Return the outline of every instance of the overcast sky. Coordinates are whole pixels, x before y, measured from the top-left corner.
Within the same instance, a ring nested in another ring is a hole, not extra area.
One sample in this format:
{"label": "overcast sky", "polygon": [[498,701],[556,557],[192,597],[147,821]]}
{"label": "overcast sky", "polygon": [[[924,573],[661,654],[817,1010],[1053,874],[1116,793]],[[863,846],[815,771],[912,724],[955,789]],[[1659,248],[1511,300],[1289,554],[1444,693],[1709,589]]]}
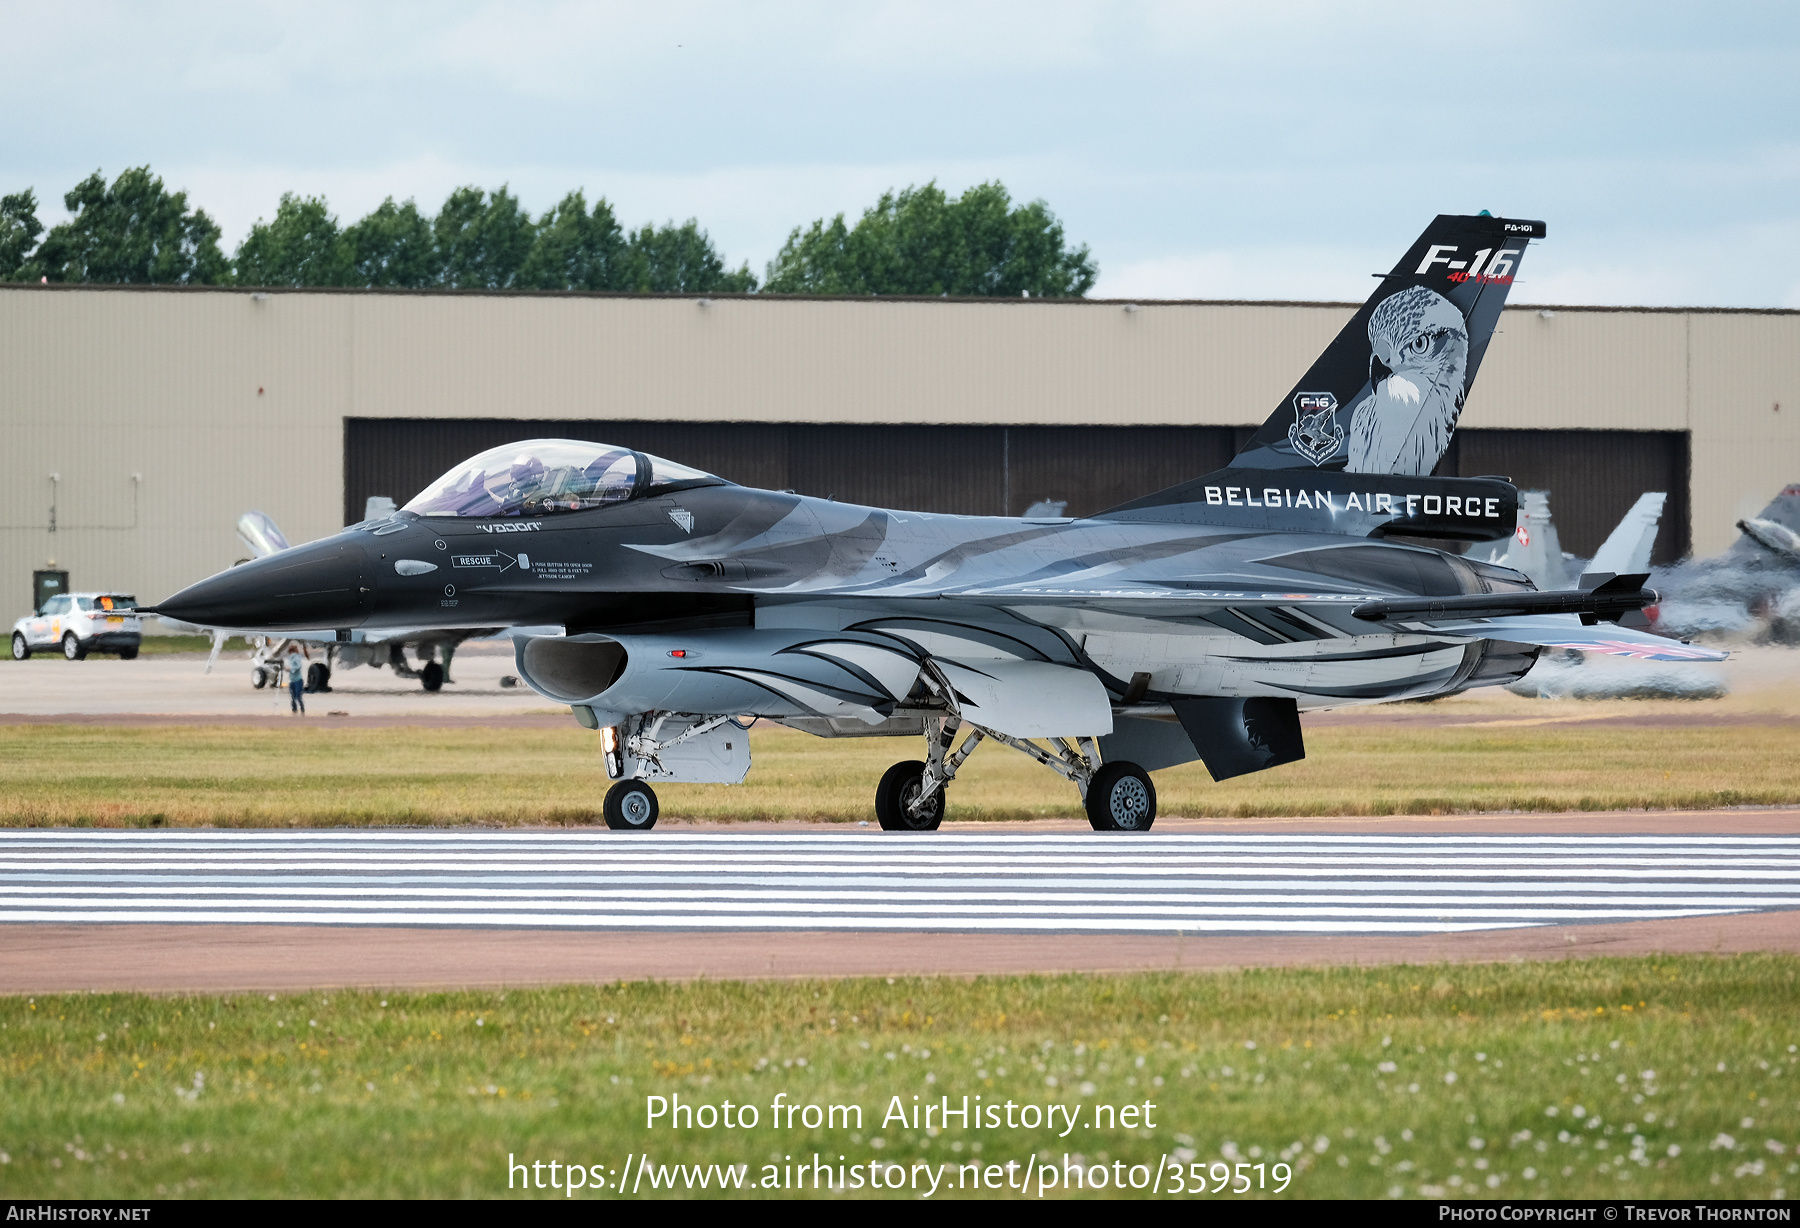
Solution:
{"label": "overcast sky", "polygon": [[697,217],[733,264],[746,259],[759,274],[793,226],[841,211],[854,217],[886,188],[934,179],[951,191],[997,177],[1019,198],[1043,197],[1100,262],[1099,296],[1359,299],[1435,212],[1478,212],[1547,220],[1550,234],[1523,266],[1516,302],[1800,306],[1800,4],[1454,4],[798,3],[254,4],[8,3],[1,191],[36,188],[47,223],[61,218],[61,194],[86,174],[146,163],[221,223],[228,251],[285,190],[322,195],[349,222],[392,194],[433,212],[453,186],[508,184],[537,213],[575,186],[610,199],[626,224]]}

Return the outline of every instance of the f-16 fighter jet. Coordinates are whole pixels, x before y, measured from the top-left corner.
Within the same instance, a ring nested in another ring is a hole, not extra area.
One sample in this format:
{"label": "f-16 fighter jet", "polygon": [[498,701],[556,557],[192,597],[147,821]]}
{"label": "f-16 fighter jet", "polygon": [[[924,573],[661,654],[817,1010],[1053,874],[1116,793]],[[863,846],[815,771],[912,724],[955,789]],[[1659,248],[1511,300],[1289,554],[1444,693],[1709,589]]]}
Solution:
{"label": "f-16 fighter jet", "polygon": [[198,623],[279,630],[449,626],[563,623],[566,637],[516,637],[519,676],[596,732],[612,785],[603,809],[609,827],[645,831],[657,822],[656,781],[740,782],[750,767],[747,721],[759,717],[824,737],[907,735],[923,738],[924,757],[895,764],[875,786],[875,815],[887,830],[937,829],[956,773],[985,742],[1023,752],[1074,785],[1096,830],[1148,831],[1157,811],[1152,771],[1200,759],[1218,780],[1302,759],[1301,711],[1449,693],[1518,679],[1547,645],[1650,659],[1720,659],[1722,655],[1622,625],[1655,599],[1642,574],[1584,576],[1578,588],[1539,592],[1523,574],[1417,543],[1501,539],[1514,532],[1519,492],[1504,478],[1433,478],[1525,250],[1544,224],[1482,216],[1438,216],[1228,468],[1087,518],[958,516],[863,507],[748,487],[625,448],[561,439],[534,439],[481,453],[446,474],[391,517],[215,575],[161,603],[160,612]]}

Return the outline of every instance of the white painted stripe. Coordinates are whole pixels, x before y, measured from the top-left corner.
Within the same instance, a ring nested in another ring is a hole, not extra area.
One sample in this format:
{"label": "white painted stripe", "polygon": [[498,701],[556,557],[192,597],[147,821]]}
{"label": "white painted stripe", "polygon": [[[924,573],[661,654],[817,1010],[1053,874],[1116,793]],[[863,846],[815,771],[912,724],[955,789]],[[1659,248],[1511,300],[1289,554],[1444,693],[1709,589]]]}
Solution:
{"label": "white painted stripe", "polygon": [[[669,889],[657,891],[448,887],[388,887],[382,894],[386,897],[468,901],[472,904],[498,900],[551,900],[577,903],[586,900],[670,900],[778,902],[910,901],[920,905],[969,901],[1012,901],[1042,903],[1045,892],[1001,891],[785,890]],[[1546,905],[1567,908],[1678,905],[1735,909],[1800,907],[1800,894],[1745,897],[1685,894],[1678,886],[1657,894],[1563,896],[1504,893],[1497,896],[1514,905]],[[194,897],[216,899],[226,906],[245,898],[360,898],[369,895],[367,887],[207,886],[140,887],[107,885],[107,898],[142,896],[178,900]],[[1059,904],[1229,904],[1282,903],[1303,897],[1293,894],[1056,891],[1054,898]],[[1414,904],[1436,899],[1449,908],[1470,903],[1467,893],[1445,894],[1304,893],[1308,903],[1337,905]],[[94,893],[97,886],[0,885],[0,901],[17,902],[40,896],[47,903]]]}
{"label": "white painted stripe", "polygon": [[139,922],[664,929],[990,930],[995,932],[1428,933],[1566,923],[1716,916],[1756,909],[1800,907],[1800,838],[1752,838],[1181,837],[1114,840],[1077,835],[913,840],[884,836],[727,836],[425,832],[80,832],[0,832],[0,922]]}
{"label": "white painted stripe", "polygon": [[[1693,908],[1581,909],[1557,908],[1480,909],[1441,904],[1421,907],[1335,908],[1310,905],[1245,907],[1217,906],[1204,909],[1141,905],[1131,901],[1114,901],[1107,909],[1109,917],[1154,916],[1205,918],[1262,917],[1381,917],[1539,921],[1579,919],[1642,919],[1721,914],[1744,909]],[[908,916],[918,924],[920,910],[916,905],[867,902],[840,904],[781,901],[773,907],[749,907],[744,904],[695,901],[685,904],[686,913],[731,916],[751,924],[771,910],[818,915]],[[278,903],[290,919],[306,919],[321,910],[334,909],[348,913],[440,909],[456,901],[357,901],[298,899]],[[17,911],[56,906],[65,909],[65,919],[80,919],[97,910],[160,909],[197,903],[162,901],[124,902],[99,897],[65,900],[27,898],[17,901],[18,909],[0,908],[0,920]],[[1030,917],[1042,914],[1044,901],[1031,905],[998,905],[962,903],[934,906],[927,920],[937,923],[985,917]],[[623,913],[652,912],[667,909],[667,900],[609,901],[607,907]],[[568,901],[531,902],[509,901],[505,909],[572,912]],[[473,919],[502,911],[499,906],[460,905],[458,914]],[[223,911],[269,911],[274,902],[263,901],[259,910],[242,901],[210,907]]]}
{"label": "white painted stripe", "polygon": [[635,844],[740,844],[752,847],[801,844],[841,845],[846,839],[902,844],[918,841],[954,840],[958,846],[981,843],[1003,848],[1036,844],[1064,844],[1141,849],[1147,845],[1289,844],[1293,842],[1360,846],[1444,842],[1490,845],[1682,845],[1711,846],[1727,843],[1793,846],[1800,843],[1800,836],[1717,834],[1639,835],[1566,835],[1441,833],[1411,835],[1299,833],[1293,835],[1257,833],[1111,835],[1066,832],[991,836],[964,834],[948,829],[933,834],[887,833],[844,825],[842,834],[760,832],[752,834],[685,832],[613,833],[599,830],[497,831],[478,828],[438,829],[317,829],[300,831],[259,829],[0,829],[0,841],[88,841],[114,842],[122,840],[316,843],[325,842],[467,843],[471,841],[612,842],[628,840]]}
{"label": "white painted stripe", "polygon": [[[1555,867],[1566,877],[1586,880],[1653,881],[1674,878],[1727,878],[1765,883],[1800,883],[1800,865],[1790,870],[1745,869],[1730,875],[1696,873],[1697,867],[1667,867],[1656,869],[1630,869],[1577,865]],[[1369,873],[1366,861],[1336,866],[1254,865],[1234,867],[1213,864],[1195,868],[1219,878],[1234,877],[1251,881],[1274,874],[1332,880],[1350,872]],[[679,867],[643,867],[561,861],[541,868],[550,873],[603,872],[610,875],[644,877],[677,873],[686,878],[701,874],[726,874],[747,868],[728,864],[697,864]],[[1403,874],[1397,867],[1390,877],[1404,879],[1431,875],[1434,870],[1468,873],[1475,868],[1487,879],[1509,879],[1542,876],[1548,867],[1469,866],[1439,867],[1414,860]],[[393,863],[270,862],[213,863],[215,868],[266,871],[342,871],[360,869],[390,870]],[[0,873],[18,870],[57,870],[63,873],[151,869],[140,862],[78,862],[0,863]],[[875,863],[824,867],[756,866],[757,872],[882,874],[897,878],[907,878],[908,868]],[[932,874],[961,876],[1008,874],[1015,879],[1032,880],[1032,867],[990,865],[929,867]],[[1093,867],[1083,880],[1093,877],[1144,879],[1187,877],[1174,868],[1139,869],[1111,866]],[[469,867],[460,863],[414,862],[405,867],[413,871],[467,871]],[[186,869],[188,862],[166,866],[170,870]],[[532,869],[529,863],[519,863],[518,870]]]}
{"label": "white painted stripe", "polygon": [[548,914],[492,913],[473,918],[462,912],[424,913],[311,913],[299,918],[293,913],[171,909],[159,911],[100,910],[75,916],[64,912],[25,910],[2,915],[11,922],[308,924],[313,925],[407,925],[449,927],[493,926],[498,927],[626,929],[800,929],[940,931],[975,930],[1065,932],[1192,932],[1430,933],[1525,927],[1533,923],[1426,923],[1367,921],[1197,921],[1176,925],[1165,919],[1058,917],[1012,918],[939,925],[928,920],[872,916],[830,917],[766,913],[736,924],[686,913],[640,914]]}

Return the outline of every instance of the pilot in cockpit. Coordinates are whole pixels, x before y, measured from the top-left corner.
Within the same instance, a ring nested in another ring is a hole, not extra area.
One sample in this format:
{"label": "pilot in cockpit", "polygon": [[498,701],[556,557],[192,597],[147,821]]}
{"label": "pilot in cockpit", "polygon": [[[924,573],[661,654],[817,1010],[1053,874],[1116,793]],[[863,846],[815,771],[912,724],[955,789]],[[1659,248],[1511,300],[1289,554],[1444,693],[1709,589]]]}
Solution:
{"label": "pilot in cockpit", "polygon": [[545,486],[546,468],[542,460],[532,453],[519,453],[509,467],[489,479],[487,486],[488,494],[506,511],[534,511]]}

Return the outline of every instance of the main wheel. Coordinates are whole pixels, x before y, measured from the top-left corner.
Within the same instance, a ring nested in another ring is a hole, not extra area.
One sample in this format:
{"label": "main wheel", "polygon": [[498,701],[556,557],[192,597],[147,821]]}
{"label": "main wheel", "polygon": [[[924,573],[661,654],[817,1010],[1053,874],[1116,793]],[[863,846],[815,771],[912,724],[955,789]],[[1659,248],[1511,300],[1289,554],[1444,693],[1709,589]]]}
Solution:
{"label": "main wheel", "polygon": [[420,671],[420,678],[423,688],[429,692],[438,692],[444,684],[444,669],[440,663],[433,661],[424,665]]}
{"label": "main wheel", "polygon": [[608,790],[603,803],[603,815],[606,825],[613,830],[647,831],[654,827],[659,814],[657,798],[649,785],[639,780],[625,780],[615,784]]}
{"label": "main wheel", "polygon": [[65,659],[72,661],[83,660],[87,654],[86,649],[74,633],[70,632],[65,634],[62,640],[62,649]]}
{"label": "main wheel", "polygon": [[31,654],[29,644],[22,632],[15,632],[12,637],[12,653],[13,659],[22,661],[29,658]]}
{"label": "main wheel", "polygon": [[924,816],[913,814],[907,807],[921,794],[925,764],[919,761],[909,761],[894,765],[884,774],[876,789],[875,807],[878,823],[882,829],[892,831],[934,831],[940,826],[945,812],[946,790],[940,786]]}
{"label": "main wheel", "polygon": [[1121,761],[1104,765],[1091,779],[1084,805],[1092,827],[1098,831],[1148,831],[1152,825],[1156,811],[1156,792],[1149,775],[1137,764]]}
{"label": "main wheel", "polygon": [[137,658],[140,650],[136,647],[128,647],[120,650],[119,655],[122,660],[133,660]]}
{"label": "main wheel", "polygon": [[269,671],[260,665],[253,668],[251,679],[254,689],[263,689],[270,681]]}
{"label": "main wheel", "polygon": [[329,691],[329,670],[323,663],[314,662],[307,667],[304,690],[308,693],[317,693]]}

